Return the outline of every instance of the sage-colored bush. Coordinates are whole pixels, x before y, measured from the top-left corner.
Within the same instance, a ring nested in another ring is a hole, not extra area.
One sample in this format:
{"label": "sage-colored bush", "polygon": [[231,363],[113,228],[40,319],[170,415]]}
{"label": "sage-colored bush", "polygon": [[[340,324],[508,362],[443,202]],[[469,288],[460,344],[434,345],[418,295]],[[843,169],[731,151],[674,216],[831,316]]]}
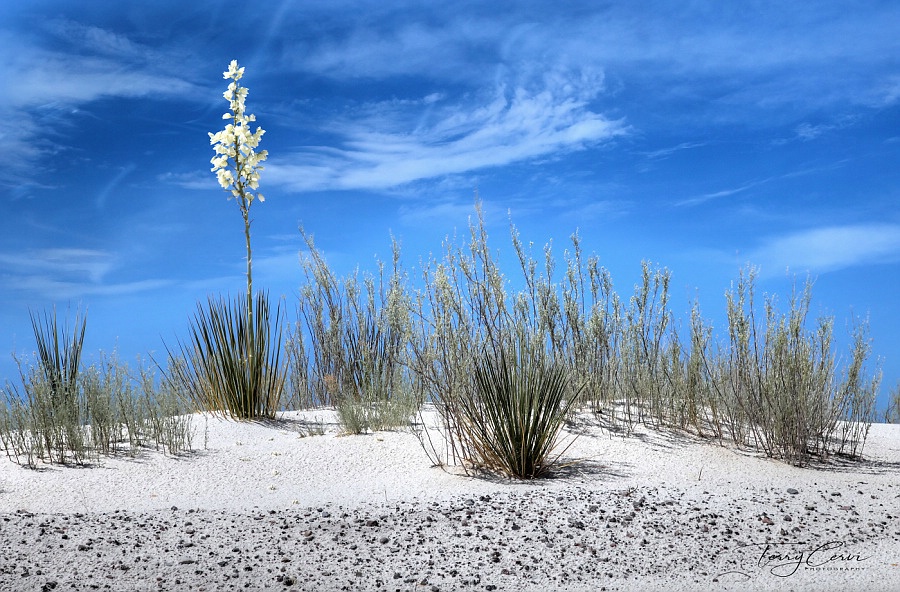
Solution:
{"label": "sage-colored bush", "polygon": [[884,421],[887,423],[900,423],[900,382],[898,382],[890,393],[887,407],[885,411]]}
{"label": "sage-colored bush", "polygon": [[410,338],[410,308],[405,287],[405,278],[399,265],[399,245],[394,244],[393,269],[388,277],[381,263],[379,277],[365,276],[360,283],[358,274],[339,280],[328,267],[323,256],[316,248],[312,236],[304,235],[309,250],[301,262],[308,282],[302,288],[298,307],[300,320],[290,340],[290,384],[299,406],[334,405],[345,433],[355,434],[407,426],[423,401],[411,380],[408,365]]}
{"label": "sage-colored bush", "polygon": [[306,233],[307,249],[300,261],[307,281],[301,289],[298,323],[288,342],[291,394],[288,399],[294,407],[335,405],[346,432],[359,433],[387,424],[377,418],[387,407],[406,419],[408,404],[431,403],[439,414],[439,438],[419,420],[415,430],[434,465],[468,463],[491,465],[470,434],[466,412],[477,408],[475,393],[486,392],[484,351],[497,351],[498,344],[528,343],[546,366],[563,373],[567,385],[579,385],[579,397],[565,400],[568,415],[587,407],[610,429],[627,434],[640,425],[685,431],[755,449],[773,457],[801,465],[811,457],[833,454],[860,455],[873,415],[880,373],[868,371],[869,345],[865,323],[859,325],[847,358],[837,358],[831,318],[810,319],[811,283],[792,296],[787,312],[780,312],[775,297],[765,297],[761,313],[753,296],[758,278],[752,269],[741,273],[736,286],[726,294],[727,332],[716,336],[695,302],[685,323],[680,323],[670,307],[671,272],[645,261],[630,299],[619,299],[610,275],[595,256],[585,256],[577,233],[563,254],[564,270],[558,278],[551,243],[537,259],[511,226],[512,247],[522,275],[513,281],[500,270],[498,253],[490,249],[483,215],[479,207],[464,243],[446,239],[439,257],[424,260],[414,289],[400,266],[399,246],[394,242],[392,271],[386,274],[382,263],[377,276],[337,278]]}
{"label": "sage-colored bush", "polygon": [[433,446],[427,451],[435,464],[457,462],[468,454],[460,407],[476,387],[473,378],[477,359],[487,345],[517,337],[542,346],[555,366],[563,367],[571,383],[583,386],[581,400],[611,427],[628,433],[640,424],[667,429],[686,430],[760,450],[770,456],[799,464],[828,453],[859,455],[873,417],[880,373],[865,371],[870,349],[864,323],[855,334],[847,366],[840,367],[833,347],[833,320],[824,318],[809,322],[811,283],[793,296],[788,312],[779,314],[774,297],[766,299],[762,320],[754,304],[755,271],[742,272],[736,289],[727,294],[728,335],[725,341],[718,340],[694,303],[685,339],[681,336],[669,303],[670,271],[644,263],[640,280],[626,306],[616,295],[608,272],[592,257],[584,260],[578,235],[572,237],[572,250],[565,253],[566,269],[561,280],[554,279],[555,265],[550,244],[545,247],[543,265],[532,257],[512,228],[513,247],[521,265],[523,289],[509,295],[508,283],[488,246],[484,220],[470,224],[470,238],[466,247],[446,244],[442,260],[427,263],[422,274],[424,288],[412,299],[414,324],[410,363],[428,400],[433,401],[442,418],[447,445],[441,457]]}

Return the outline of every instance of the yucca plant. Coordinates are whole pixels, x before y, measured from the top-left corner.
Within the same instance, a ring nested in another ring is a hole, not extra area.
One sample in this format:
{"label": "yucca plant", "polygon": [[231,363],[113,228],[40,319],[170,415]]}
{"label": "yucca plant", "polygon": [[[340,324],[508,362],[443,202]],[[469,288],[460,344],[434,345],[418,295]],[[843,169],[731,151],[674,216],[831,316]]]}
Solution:
{"label": "yucca plant", "polygon": [[557,452],[558,435],[577,399],[577,389],[572,388],[563,367],[552,363],[540,348],[523,340],[484,354],[476,364],[474,373],[475,391],[461,397],[459,403],[459,418],[464,439],[464,445],[470,461],[480,468],[521,479],[533,479],[547,475],[564,451]]}
{"label": "yucca plant", "polygon": [[233,303],[209,297],[207,310],[199,303],[189,347],[182,345],[183,365],[170,353],[169,378],[186,392],[191,400],[202,409],[237,419],[247,419],[273,417],[278,408],[285,381],[285,373],[280,360],[281,334],[281,316],[280,305],[276,308],[273,342],[267,295],[259,293],[254,304],[252,281],[252,254],[250,234],[250,209],[254,201],[265,201],[258,189],[261,164],[267,157],[267,150],[256,152],[265,131],[259,127],[252,133],[250,124],[256,120],[254,114],[247,114],[245,103],[249,89],[238,85],[245,71],[234,59],[222,76],[231,81],[223,97],[229,102],[230,112],[223,115],[223,119],[230,121],[223,130],[208,134],[216,155],[210,161],[219,184],[238,204],[242,215],[247,256],[247,281],[246,298]]}
{"label": "yucca plant", "polygon": [[70,336],[64,328],[60,331],[55,309],[52,314],[45,313],[41,319],[33,313],[29,313],[36,342],[40,373],[45,381],[50,395],[51,412],[62,414],[71,412],[77,400],[78,388],[78,379],[81,366],[81,357],[86,327],[86,319],[76,317],[74,331]]}
{"label": "yucca plant", "polygon": [[[20,417],[25,418],[18,427],[30,431],[33,450],[38,458],[46,458],[53,462],[82,462],[86,455],[86,445],[82,419],[84,411],[79,403],[79,386],[81,367],[81,358],[86,327],[86,318],[76,316],[74,330],[70,335],[65,327],[59,327],[55,308],[52,313],[36,314],[31,311],[30,316],[37,347],[37,366],[28,370],[20,369],[25,395]],[[14,394],[6,396],[10,400],[17,398]]]}
{"label": "yucca plant", "polygon": [[276,307],[273,325],[266,293],[257,293],[253,316],[248,317],[245,300],[240,298],[231,301],[209,297],[207,309],[198,304],[189,343],[180,345],[180,357],[169,351],[169,379],[180,388],[197,408],[234,419],[272,418],[276,413],[285,383],[285,370],[280,358],[282,333],[280,304]]}

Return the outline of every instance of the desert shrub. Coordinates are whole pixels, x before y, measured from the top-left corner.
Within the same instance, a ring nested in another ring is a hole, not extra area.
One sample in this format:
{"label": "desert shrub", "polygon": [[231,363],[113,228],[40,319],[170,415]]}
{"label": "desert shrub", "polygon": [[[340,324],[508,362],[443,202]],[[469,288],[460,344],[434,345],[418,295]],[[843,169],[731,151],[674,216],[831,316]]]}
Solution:
{"label": "desert shrub", "polygon": [[585,261],[577,234],[572,239],[573,250],[565,252],[566,269],[561,280],[554,279],[555,262],[547,244],[542,265],[526,250],[513,227],[512,239],[522,272],[522,290],[508,295],[507,281],[488,246],[484,222],[480,215],[470,226],[470,241],[464,248],[446,244],[442,261],[431,261],[423,271],[424,288],[413,302],[415,323],[411,365],[442,417],[447,446],[444,458],[438,458],[434,446],[430,455],[435,463],[457,461],[463,441],[461,406],[476,386],[472,379],[478,355],[489,345],[519,334],[545,348],[547,357],[563,369],[571,383],[584,386],[582,400],[612,426],[631,431],[636,424],[690,431],[751,446],[768,455],[796,463],[831,452],[855,455],[861,451],[873,413],[879,374],[866,376],[865,364],[870,352],[864,323],[855,336],[848,363],[841,370],[833,346],[833,321],[826,317],[810,323],[811,283],[792,296],[788,313],[779,314],[774,297],[766,298],[762,320],[754,303],[755,272],[741,273],[737,288],[727,294],[728,334],[725,343],[718,341],[700,314],[699,303],[693,306],[685,339],[680,334],[669,304],[670,272],[644,262],[640,280],[626,306],[615,294],[608,272],[592,257]]}
{"label": "desert shrub", "polygon": [[83,427],[84,406],[79,394],[82,350],[87,320],[76,315],[74,331],[70,334],[67,327],[59,325],[55,309],[52,313],[30,314],[37,350],[35,363],[25,366],[22,360],[17,360],[22,386],[21,393],[16,386],[7,383],[4,389],[5,402],[2,422],[3,442],[9,456],[17,461],[24,456],[24,462],[31,466],[37,458],[59,463],[86,461],[90,449]]}
{"label": "desert shrub", "polygon": [[341,422],[347,432],[356,434],[407,425],[418,408],[418,402],[407,387],[403,369],[400,365],[405,352],[404,336],[388,323],[382,325],[371,315],[376,311],[370,310],[359,318],[358,322],[349,324],[346,328],[345,344],[346,360],[345,383],[335,394],[335,405]]}
{"label": "desert shrub", "polygon": [[334,405],[338,387],[342,385],[346,356],[344,349],[344,336],[349,305],[346,300],[355,296],[358,283],[355,276],[341,282],[328,266],[323,256],[316,247],[312,237],[301,230],[308,247],[306,256],[301,257],[301,265],[307,280],[301,288],[298,306],[298,321],[289,340],[292,399],[294,406],[311,407],[318,405]]}
{"label": "desert shrub", "polygon": [[299,396],[300,405],[320,404],[334,405],[345,432],[354,434],[407,426],[421,403],[419,393],[410,379],[408,364],[410,337],[410,310],[404,275],[399,264],[399,246],[394,242],[392,271],[388,276],[381,262],[377,279],[368,275],[360,280],[358,274],[339,280],[328,267],[321,252],[316,248],[312,236],[303,234],[309,250],[301,262],[308,281],[302,288],[298,307],[300,320],[289,341],[292,351],[290,371],[292,388]]}
{"label": "desert shrub", "polygon": [[[134,421],[137,431],[142,437],[133,444],[149,446],[151,441],[156,448],[170,454],[177,454],[192,450],[194,446],[195,427],[192,422],[192,416],[188,398],[180,389],[178,384],[165,375],[157,384],[155,376],[149,369],[141,368],[139,375],[139,383],[140,395],[129,401],[136,407],[148,410],[141,423]],[[122,418],[139,417],[139,415],[124,413]],[[182,360],[175,360],[179,365]]]}
{"label": "desert shrub", "polygon": [[129,442],[129,451],[135,451],[141,444],[142,431],[141,426],[145,414],[144,410],[134,405],[135,395],[126,367],[118,363],[118,359],[104,357],[99,366],[93,365],[83,371],[81,377],[81,395],[84,401],[83,409],[84,413],[82,420],[90,428],[85,430],[90,439],[91,446],[101,455],[108,455],[117,451],[120,443]]}
{"label": "desert shrub", "polygon": [[522,272],[518,290],[510,290],[511,280],[501,272],[497,254],[489,248],[482,211],[478,207],[466,241],[444,240],[441,256],[423,262],[417,290],[410,289],[395,246],[393,271],[386,279],[383,266],[377,279],[355,275],[339,281],[307,235],[308,252],[301,262],[308,282],[302,289],[297,329],[289,342],[292,388],[303,405],[335,405],[348,432],[371,430],[381,402],[411,393],[412,401],[433,403],[440,417],[438,429],[446,446],[437,445],[422,421],[416,431],[435,465],[458,463],[472,457],[465,414],[478,390],[476,369],[483,366],[485,351],[496,351],[497,344],[526,342],[542,352],[542,362],[562,372],[569,385],[579,385],[580,398],[567,407],[568,414],[585,404],[611,429],[628,433],[641,423],[662,429],[684,430],[758,449],[768,455],[796,463],[831,452],[859,455],[873,417],[878,374],[866,374],[869,347],[863,323],[855,336],[847,364],[840,366],[833,344],[833,322],[829,317],[810,321],[811,283],[793,295],[788,312],[780,314],[774,297],[766,297],[761,314],[754,301],[755,271],[741,272],[737,287],[726,294],[727,334],[716,337],[695,302],[686,326],[680,326],[670,307],[670,272],[645,261],[631,297],[623,302],[614,291],[611,277],[595,256],[585,257],[577,233],[564,253],[565,271],[555,278],[556,263],[550,243],[544,247],[542,261],[534,257],[511,225],[512,246]]}
{"label": "desert shrub", "polygon": [[470,241],[459,247],[448,240],[444,242],[443,259],[428,261],[422,271],[423,288],[412,301],[412,315],[413,322],[410,363],[416,382],[424,393],[424,399],[433,403],[440,417],[440,428],[444,445],[436,444],[425,427],[416,433],[434,465],[456,464],[469,456],[464,449],[466,440],[462,418],[464,400],[474,389],[474,369],[477,358],[490,342],[500,343],[503,326],[509,324],[505,279],[488,248],[485,228],[479,208],[478,224],[469,224]]}
{"label": "desert shrub", "polygon": [[53,387],[46,381],[43,373],[31,369],[21,375],[24,386],[21,392],[17,386],[7,383],[4,389],[4,403],[0,413],[0,436],[8,457],[18,463],[33,467],[38,460],[61,464],[83,463],[89,460],[91,452],[82,422],[83,412],[79,396],[59,408],[53,397]]}
{"label": "desert shrub", "polygon": [[757,323],[754,301],[754,272],[752,268],[746,275],[742,273],[736,289],[728,293],[727,300],[730,344],[725,358],[718,363],[720,370],[717,391],[732,416],[732,437],[736,442],[757,447],[770,456],[801,464],[812,455],[821,455],[831,451],[854,454],[860,449],[874,414],[874,399],[879,380],[877,372],[870,380],[863,377],[864,364],[870,350],[863,326],[857,331],[851,353],[851,363],[845,368],[842,381],[834,374],[837,366],[833,345],[833,320],[826,317],[818,319],[813,330],[808,329],[807,322],[811,298],[811,282],[806,283],[802,292],[793,294],[788,313],[778,313],[774,298],[767,298],[764,307],[764,322]]}

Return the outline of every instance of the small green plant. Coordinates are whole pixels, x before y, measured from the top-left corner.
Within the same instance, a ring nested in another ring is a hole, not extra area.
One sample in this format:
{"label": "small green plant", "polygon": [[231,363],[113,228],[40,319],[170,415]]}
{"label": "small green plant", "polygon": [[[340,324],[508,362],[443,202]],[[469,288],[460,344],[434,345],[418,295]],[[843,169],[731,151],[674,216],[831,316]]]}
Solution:
{"label": "small green plant", "polygon": [[156,412],[149,413],[145,422],[146,438],[155,442],[156,447],[170,454],[178,454],[193,449],[195,429],[192,423],[192,417],[185,403],[186,397],[178,390],[178,386],[165,376],[157,386],[153,374],[142,368],[140,374],[140,387],[142,396],[135,401]]}
{"label": "small green plant", "polygon": [[86,461],[89,453],[89,444],[83,425],[84,405],[79,396],[82,348],[87,320],[76,316],[75,329],[70,335],[66,327],[60,327],[55,311],[41,315],[30,313],[37,349],[37,363],[26,368],[21,360],[17,360],[23,388],[22,394],[14,385],[7,384],[4,390],[6,402],[3,413],[3,439],[8,455],[24,456],[26,464],[33,465],[36,458],[58,463],[81,463]]}
{"label": "small green plant", "polygon": [[[401,363],[405,347],[401,330],[374,316],[378,312],[372,307],[364,311],[356,310],[357,322],[348,325],[345,340],[346,361],[345,384],[336,398],[336,407],[342,424],[348,433],[363,433],[407,425],[419,405],[407,386]],[[369,291],[375,290],[373,286],[369,285]]]}
{"label": "small green plant", "polygon": [[464,447],[475,466],[519,479],[532,479],[544,476],[549,473],[564,451],[555,452],[559,433],[577,400],[577,390],[571,387],[564,368],[548,360],[540,347],[523,341],[486,353],[475,366],[474,378],[476,387],[470,396],[463,396],[460,401],[459,414]]}

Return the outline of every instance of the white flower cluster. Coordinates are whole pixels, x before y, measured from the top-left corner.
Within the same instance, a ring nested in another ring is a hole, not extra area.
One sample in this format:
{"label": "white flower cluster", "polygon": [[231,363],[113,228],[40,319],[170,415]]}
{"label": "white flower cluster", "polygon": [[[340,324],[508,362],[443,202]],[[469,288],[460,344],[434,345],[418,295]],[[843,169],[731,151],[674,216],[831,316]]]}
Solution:
{"label": "white flower cluster", "polygon": [[263,195],[257,192],[254,196],[252,192],[258,190],[259,182],[259,172],[265,168],[259,164],[266,159],[268,154],[266,150],[255,152],[265,131],[258,126],[255,132],[251,132],[249,124],[255,121],[255,114],[245,115],[245,101],[249,90],[236,84],[244,74],[244,67],[238,67],[238,60],[232,60],[227,71],[223,73],[225,79],[232,80],[223,96],[230,102],[231,113],[223,114],[222,119],[231,120],[222,131],[208,134],[216,154],[210,161],[213,166],[211,171],[215,173],[222,188],[230,192],[233,197],[241,199],[241,207],[246,209],[255,198],[264,201]]}

